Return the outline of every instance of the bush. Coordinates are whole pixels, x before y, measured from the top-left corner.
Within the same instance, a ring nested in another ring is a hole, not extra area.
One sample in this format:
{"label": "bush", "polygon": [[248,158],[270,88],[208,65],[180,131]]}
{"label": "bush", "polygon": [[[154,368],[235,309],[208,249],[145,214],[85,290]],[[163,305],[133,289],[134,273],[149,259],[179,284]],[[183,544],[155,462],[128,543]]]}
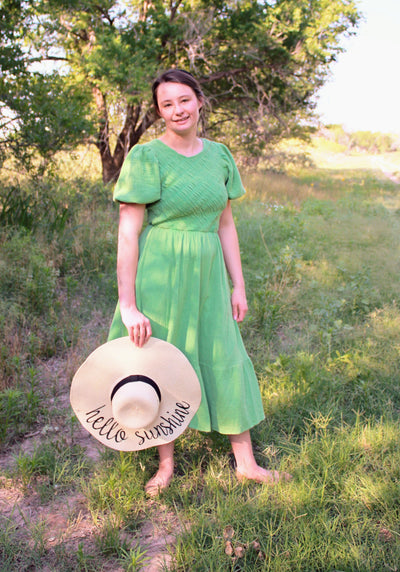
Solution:
{"label": "bush", "polygon": [[23,314],[42,314],[49,310],[55,300],[58,273],[51,260],[47,260],[44,252],[40,250],[34,236],[28,232],[22,234],[17,232],[1,244],[0,259],[0,297],[22,308]]}
{"label": "bush", "polygon": [[67,181],[55,177],[47,179],[26,181],[18,186],[13,185],[0,188],[0,359],[0,389],[22,385],[29,369],[36,366],[36,361],[62,353],[77,339],[83,320],[88,320],[93,310],[98,310],[100,304],[113,305],[117,298],[115,274],[116,238],[117,221],[114,215],[117,211],[112,205],[110,189],[101,184],[83,180]]}
{"label": "bush", "polygon": [[351,134],[350,141],[350,148],[356,148],[374,153],[385,153],[391,151],[395,142],[391,135],[377,132],[363,131],[358,131]]}
{"label": "bush", "polygon": [[323,131],[323,135],[328,139],[332,140],[339,144],[344,145],[349,149],[353,149],[357,150],[366,151],[370,153],[386,153],[395,150],[395,141],[392,135],[378,132],[364,131],[359,131],[351,133],[346,132],[341,125],[328,125]]}

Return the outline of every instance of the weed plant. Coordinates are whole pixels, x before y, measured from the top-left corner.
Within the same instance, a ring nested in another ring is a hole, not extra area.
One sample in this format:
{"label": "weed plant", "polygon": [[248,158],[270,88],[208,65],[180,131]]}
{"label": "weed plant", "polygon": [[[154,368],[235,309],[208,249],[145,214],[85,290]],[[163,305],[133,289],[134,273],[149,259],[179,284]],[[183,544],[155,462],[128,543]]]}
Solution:
{"label": "weed plant", "polygon": [[30,386],[28,389],[28,383],[25,383],[23,389],[15,388],[8,388],[0,393],[0,417],[2,421],[0,428],[0,443],[10,443],[19,437],[23,436],[34,424],[38,414],[41,410],[39,393],[38,391],[36,374],[35,369],[31,368],[27,371],[30,376]]}
{"label": "weed plant", "polygon": [[[37,491],[44,504],[76,487],[82,491],[98,531],[92,549],[82,543],[73,554],[61,542],[56,550],[47,548],[40,523],[32,524],[30,537],[23,540],[9,519],[0,528],[0,558],[6,569],[102,570],[104,566],[136,571],[147,563],[147,547],[141,544],[141,527],[150,520],[171,534],[167,518],[173,516],[175,541],[169,569],[176,572],[233,571],[397,571],[400,560],[399,489],[400,465],[400,311],[398,304],[400,263],[398,258],[400,214],[399,187],[364,171],[304,171],[292,176],[260,173],[246,175],[247,197],[234,203],[250,310],[241,330],[260,383],[267,419],[252,430],[257,460],[265,467],[291,472],[292,482],[271,487],[236,481],[227,437],[188,430],[176,443],[176,477],[161,498],[149,502],[142,488],[157,466],[157,455],[152,449],[139,453],[118,453],[107,449],[94,467],[85,462],[81,449],[61,443],[16,456],[11,478]],[[33,199],[27,212],[19,218],[8,209],[10,189],[4,190],[5,224],[1,231],[0,274],[2,357],[0,407],[7,429],[0,434],[4,446],[25,434],[39,410],[37,362],[73,351],[77,336],[95,310],[111,317],[115,296],[116,209],[111,205],[110,192],[95,182],[50,180],[40,182],[41,189],[59,203],[53,214],[50,200],[48,223]],[[25,425],[19,421],[24,410],[31,412]]]}
{"label": "weed plant", "polygon": [[61,354],[74,344],[83,322],[88,320],[93,310],[102,311],[109,299],[109,313],[115,298],[115,261],[116,209],[112,206],[110,190],[98,183],[91,183],[81,180],[63,182],[58,177],[40,181],[28,180],[18,186],[3,186],[0,193],[0,336],[1,342],[0,391],[25,385],[30,372],[36,367],[38,360]]}
{"label": "weed plant", "polygon": [[54,495],[73,490],[80,477],[83,477],[89,470],[89,463],[82,448],[78,446],[66,446],[65,442],[59,440],[55,440],[44,444],[39,448],[36,448],[32,454],[21,453],[15,458],[14,475],[19,479],[24,487],[31,487],[39,482],[40,495],[43,501],[47,500]]}

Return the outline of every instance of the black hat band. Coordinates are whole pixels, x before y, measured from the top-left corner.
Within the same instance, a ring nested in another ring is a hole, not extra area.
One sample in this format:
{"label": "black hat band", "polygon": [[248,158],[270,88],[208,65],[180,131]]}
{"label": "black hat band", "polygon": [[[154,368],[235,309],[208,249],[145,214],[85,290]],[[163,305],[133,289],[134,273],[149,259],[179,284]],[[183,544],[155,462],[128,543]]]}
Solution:
{"label": "black hat band", "polygon": [[112,400],[117,391],[126,384],[134,382],[142,382],[147,384],[151,386],[155,391],[157,395],[160,402],[161,402],[161,393],[159,388],[157,384],[150,378],[146,376],[142,375],[130,375],[117,383],[114,387],[111,394],[111,400]]}

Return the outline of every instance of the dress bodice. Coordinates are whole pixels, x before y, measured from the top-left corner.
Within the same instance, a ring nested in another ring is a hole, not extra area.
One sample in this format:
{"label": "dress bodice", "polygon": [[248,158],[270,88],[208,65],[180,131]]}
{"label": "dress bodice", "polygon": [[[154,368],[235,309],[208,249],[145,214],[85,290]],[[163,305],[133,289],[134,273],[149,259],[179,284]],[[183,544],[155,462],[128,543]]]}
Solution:
{"label": "dress bodice", "polygon": [[208,232],[218,231],[219,218],[229,199],[241,196],[244,192],[240,177],[230,152],[224,145],[203,139],[203,150],[196,155],[187,157],[177,152],[157,139],[148,143],[134,147],[126,159],[114,192],[114,198],[122,202],[146,203],[147,207],[149,225],[178,230]]}

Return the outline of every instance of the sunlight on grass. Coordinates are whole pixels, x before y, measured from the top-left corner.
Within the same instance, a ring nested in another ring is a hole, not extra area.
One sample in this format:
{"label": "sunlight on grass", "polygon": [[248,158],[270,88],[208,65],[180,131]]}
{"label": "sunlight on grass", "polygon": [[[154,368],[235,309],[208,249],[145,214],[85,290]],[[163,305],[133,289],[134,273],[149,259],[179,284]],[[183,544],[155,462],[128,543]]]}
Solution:
{"label": "sunlight on grass", "polygon": [[[388,548],[394,548],[397,531],[390,533],[380,520],[380,513],[374,516],[373,509],[380,511],[397,505],[399,493],[395,484],[398,477],[399,426],[389,421],[382,420],[376,425],[363,425],[359,419],[354,427],[343,425],[333,432],[329,427],[329,417],[311,418],[302,442],[288,453],[295,479],[291,484],[272,488],[249,485],[226,489],[223,499],[211,480],[192,506],[185,508],[192,526],[179,540],[176,554],[177,564],[184,561],[191,569],[200,571],[205,561],[212,570],[224,570],[232,562],[241,570],[296,570],[326,567],[346,567],[372,570],[379,569],[381,553],[377,546],[385,546],[386,558],[393,563]],[[382,467],[382,458],[389,446],[395,454],[394,464]],[[240,557],[227,553],[224,535],[228,528],[231,547]],[[365,438],[374,443],[373,452],[365,446]],[[383,534],[390,535],[390,547],[386,546]],[[377,544],[375,548],[370,544],[373,539]],[[392,554],[399,556],[399,549]]]}

